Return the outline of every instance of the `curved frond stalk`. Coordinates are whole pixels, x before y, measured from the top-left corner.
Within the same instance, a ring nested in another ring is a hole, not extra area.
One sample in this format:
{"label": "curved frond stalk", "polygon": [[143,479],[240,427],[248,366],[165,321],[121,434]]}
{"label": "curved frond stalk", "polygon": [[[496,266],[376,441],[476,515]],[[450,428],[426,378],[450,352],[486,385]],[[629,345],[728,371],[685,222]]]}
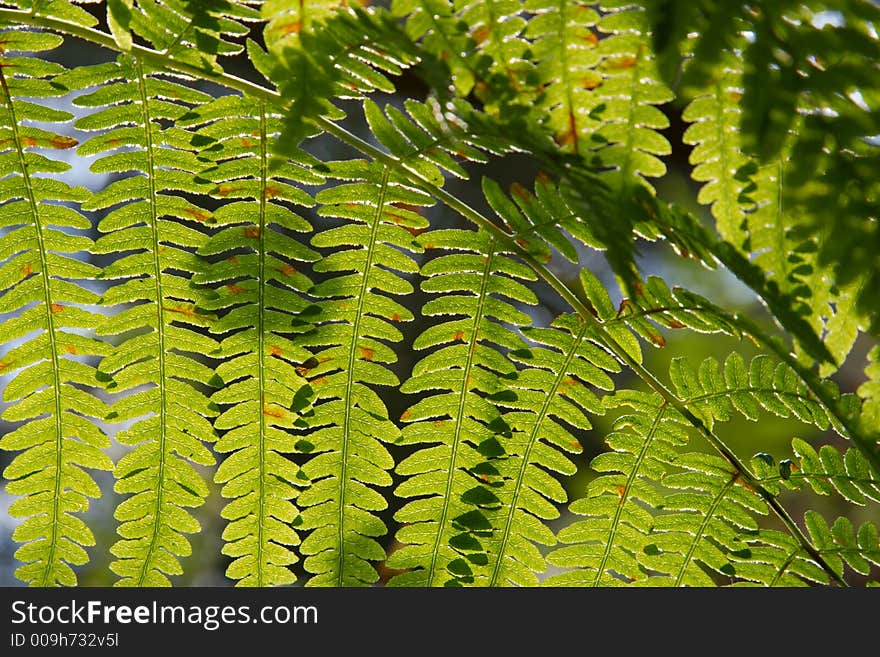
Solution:
{"label": "curved frond stalk", "polygon": [[89,285],[102,275],[100,269],[88,261],[95,245],[86,234],[92,223],[69,205],[86,197],[86,190],[72,187],[54,177],[71,167],[57,158],[57,152],[77,145],[72,137],[32,126],[31,122],[67,123],[73,115],[22,98],[43,99],[61,96],[65,90],[54,81],[65,70],[60,66],[29,55],[59,47],[63,39],[53,34],[24,31],[0,32],[0,263],[0,314],[4,314],[2,333],[7,352],[0,356],[0,376],[12,375],[5,387],[3,420],[19,425],[0,438],[0,449],[20,452],[3,471],[7,493],[17,497],[8,510],[11,517],[23,519],[13,532],[12,539],[23,544],[14,555],[23,565],[16,570],[16,577],[34,586],[76,585],[78,579],[72,567],[86,564],[89,558],[85,548],[96,544],[92,531],[77,514],[89,509],[89,498],[99,498],[102,492],[86,469],[111,470],[114,464],[103,451],[111,442],[95,423],[107,413],[106,405],[91,393],[105,386],[94,368],[94,358],[107,354],[108,346],[93,337],[101,316],[89,309],[99,301]]}
{"label": "curved frond stalk", "polygon": [[324,180],[309,169],[309,159],[279,162],[269,154],[270,142],[282,131],[282,115],[268,111],[263,102],[237,96],[226,96],[192,110],[186,123],[201,124],[197,135],[208,144],[201,155],[214,163],[199,175],[212,183],[211,197],[230,201],[213,212],[213,223],[220,227],[197,252],[211,263],[193,277],[193,282],[208,287],[203,307],[219,314],[210,331],[222,337],[217,373],[224,384],[210,399],[221,408],[213,426],[221,433],[214,450],[228,455],[215,474],[214,481],[222,485],[221,494],[230,500],[221,513],[229,522],[222,536],[226,542],[223,553],[234,558],[226,572],[241,585],[264,586],[294,583],[295,577],[289,566],[299,560],[293,550],[301,541],[292,526],[299,517],[293,501],[306,482],[297,465],[284,455],[311,451],[309,443],[301,438],[302,415],[309,405],[311,390],[298,371],[312,355],[293,343],[293,337],[309,328],[299,316],[308,304],[301,296],[312,286],[299,263],[316,261],[319,255],[294,239],[293,234],[311,232],[311,225],[292,211],[290,205],[311,206],[311,198],[292,183],[319,184]]}
{"label": "curved frond stalk", "polygon": [[211,466],[215,459],[203,443],[215,440],[210,420],[217,411],[204,392],[219,383],[219,378],[203,359],[217,352],[217,342],[202,331],[212,319],[200,309],[200,294],[190,286],[189,275],[203,267],[191,250],[205,242],[205,234],[197,227],[211,221],[211,213],[186,198],[207,188],[194,177],[203,168],[191,146],[192,134],[178,126],[162,127],[162,122],[180,118],[194,105],[209,100],[205,94],[157,75],[139,60],[123,54],[118,62],[78,68],[62,80],[73,89],[101,80],[97,89],[76,99],[76,105],[100,108],[76,121],[81,130],[103,131],[78,148],[81,155],[101,155],[92,165],[92,171],[126,174],[86,200],[84,210],[109,210],[97,227],[104,235],[96,241],[95,252],[122,255],[103,270],[102,279],[119,282],[105,291],[101,303],[114,309],[97,332],[118,341],[112,353],[103,359],[98,369],[110,380],[107,390],[118,395],[107,418],[113,422],[134,422],[115,436],[118,442],[135,447],[115,464],[116,492],[130,495],[115,510],[121,538],[110,550],[117,558],[111,566],[123,585],[169,585],[168,576],[183,573],[177,557],[190,555],[191,546],[182,534],[199,532],[200,524],[184,509],[200,507],[210,491],[193,464]]}
{"label": "curved frond stalk", "polygon": [[327,163],[328,177],[342,182],[317,194],[321,216],[344,220],[342,224],[319,233],[312,239],[312,247],[330,250],[313,270],[327,276],[308,291],[317,308],[310,319],[315,328],[296,338],[295,343],[312,351],[315,357],[301,368],[314,392],[314,409],[304,417],[304,438],[316,455],[302,467],[312,485],[299,495],[303,531],[310,530],[301,547],[306,570],[314,574],[308,585],[350,586],[371,584],[379,578],[371,562],[384,560],[385,552],[377,540],[388,531],[375,512],[385,509],[388,503],[373,487],[390,485],[394,460],[381,442],[396,442],[400,431],[388,418],[387,408],[372,386],[399,386],[398,377],[386,366],[397,361],[396,353],[385,341],[400,342],[403,336],[393,323],[412,320],[412,313],[393,298],[412,294],[412,285],[400,275],[418,272],[417,264],[409,254],[422,251],[410,231],[422,231],[428,223],[416,210],[433,202],[430,197],[408,186],[380,163],[355,160]]}
{"label": "curved frond stalk", "polygon": [[525,347],[521,338],[504,324],[523,327],[531,320],[511,303],[536,303],[533,292],[519,281],[535,280],[527,267],[510,259],[485,231],[435,230],[418,237],[425,248],[454,251],[431,260],[422,267],[422,291],[439,294],[421,308],[424,316],[456,317],[429,327],[412,344],[416,350],[433,349],[414,366],[412,376],[401,388],[404,393],[428,395],[404,411],[400,419],[407,423],[400,442],[413,445],[428,444],[398,464],[396,471],[407,478],[394,492],[408,501],[394,516],[404,524],[396,537],[404,546],[390,556],[388,567],[408,570],[390,581],[392,585],[426,586],[475,584],[486,585],[491,574],[489,556],[497,554],[498,530],[510,501],[509,478],[512,474],[508,445],[512,440],[511,429],[498,408],[498,400],[506,394],[503,380],[517,371],[504,352]]}

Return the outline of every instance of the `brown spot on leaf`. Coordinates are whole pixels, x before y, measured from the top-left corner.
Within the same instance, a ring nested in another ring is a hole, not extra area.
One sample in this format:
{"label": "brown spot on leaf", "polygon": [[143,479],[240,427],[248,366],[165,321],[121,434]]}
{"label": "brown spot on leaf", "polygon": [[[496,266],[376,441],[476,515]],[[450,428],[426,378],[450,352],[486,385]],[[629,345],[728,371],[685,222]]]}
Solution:
{"label": "brown spot on leaf", "polygon": [[60,304],[56,303],[52,303],[50,307],[53,314],[56,313],[62,312],[64,310],[64,306]]}
{"label": "brown spot on leaf", "polygon": [[592,32],[588,33],[581,38],[590,45],[597,45],[599,40],[597,35]]}
{"label": "brown spot on leaf", "polygon": [[401,415],[399,420],[404,421],[408,420],[411,415],[410,411],[406,410]]}
{"label": "brown spot on leaf", "polygon": [[623,499],[626,493],[626,487],[622,485],[618,485],[614,487],[619,497]]}
{"label": "brown spot on leaf", "polygon": [[244,229],[245,236],[252,239],[259,238],[260,234],[260,228],[251,226]]}
{"label": "brown spot on leaf", "polygon": [[529,194],[527,190],[520,184],[517,182],[511,183],[510,190],[511,194],[515,195],[525,201],[529,201]]}
{"label": "brown spot on leaf", "polygon": [[360,347],[359,345],[358,349],[360,353],[362,358],[367,361],[372,361],[374,354],[374,349],[366,347]]}
{"label": "brown spot on leaf", "polygon": [[32,264],[28,264],[21,268],[21,272],[24,277],[29,276],[33,271]]}
{"label": "brown spot on leaf", "polygon": [[222,184],[217,187],[215,194],[219,196],[224,197],[238,190],[239,188],[238,186],[229,184]]}
{"label": "brown spot on leaf", "polygon": [[278,31],[284,36],[292,35],[293,34],[297,34],[301,31],[302,27],[302,21],[292,21],[287,23],[283,24],[278,27]]}
{"label": "brown spot on leaf", "polygon": [[686,325],[674,319],[670,319],[666,322],[669,328],[678,329],[686,328]]}
{"label": "brown spot on leaf", "polygon": [[54,135],[49,141],[50,147],[57,149],[69,149],[79,144],[78,139],[63,135]]}
{"label": "brown spot on leaf", "polygon": [[68,353],[74,355],[78,353],[77,349],[74,345],[68,344],[64,346],[64,350]]}
{"label": "brown spot on leaf", "polygon": [[263,414],[267,416],[279,418],[284,418],[284,411],[278,408],[267,405],[263,407]]}
{"label": "brown spot on leaf", "polygon": [[33,137],[25,136],[20,139],[20,143],[22,148],[27,148],[36,146],[37,144],[36,140]]}
{"label": "brown spot on leaf", "polygon": [[665,347],[666,341],[664,337],[658,333],[652,333],[650,336],[652,343],[659,347]]}
{"label": "brown spot on leaf", "polygon": [[212,217],[212,213],[206,210],[199,208],[194,207],[190,208],[185,208],[183,212],[197,221],[204,223],[205,222]]}
{"label": "brown spot on leaf", "polygon": [[601,85],[603,78],[596,76],[583,77],[580,84],[581,88],[585,89],[590,90],[594,89]]}
{"label": "brown spot on leaf", "polygon": [[229,293],[233,295],[237,295],[241,294],[244,290],[241,286],[234,284],[229,284],[225,286]]}
{"label": "brown spot on leaf", "polygon": [[275,185],[267,185],[263,192],[264,198],[268,199],[272,199],[276,198],[282,194],[282,190],[279,186]]}
{"label": "brown spot on leaf", "polygon": [[395,312],[388,318],[392,321],[401,321],[401,316],[397,313]]}
{"label": "brown spot on leaf", "polygon": [[474,31],[473,36],[474,41],[478,44],[481,44],[486,41],[490,35],[491,31],[488,25],[485,25]]}
{"label": "brown spot on leaf", "polygon": [[608,59],[604,64],[605,68],[612,69],[626,69],[634,67],[637,62],[636,58],[625,56],[624,57],[620,57]]}
{"label": "brown spot on leaf", "polygon": [[283,275],[288,277],[293,275],[297,273],[296,267],[295,269],[291,264],[286,264],[281,267],[277,270]]}
{"label": "brown spot on leaf", "polygon": [[237,257],[236,256],[232,256],[227,259],[227,262],[233,265],[237,265],[239,262]]}
{"label": "brown spot on leaf", "polygon": [[272,344],[269,348],[269,353],[273,356],[281,356],[282,354],[282,350],[280,347],[273,345]]}
{"label": "brown spot on leaf", "polygon": [[458,341],[458,340],[463,341],[465,340],[465,335],[464,331],[456,331],[453,336],[453,340]]}

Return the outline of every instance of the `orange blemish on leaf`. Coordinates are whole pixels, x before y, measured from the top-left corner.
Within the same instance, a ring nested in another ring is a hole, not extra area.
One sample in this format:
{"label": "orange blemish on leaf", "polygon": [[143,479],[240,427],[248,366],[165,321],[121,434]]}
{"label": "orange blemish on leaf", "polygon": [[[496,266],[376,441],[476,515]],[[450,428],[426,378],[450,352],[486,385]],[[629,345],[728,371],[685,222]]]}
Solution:
{"label": "orange blemish on leaf", "polygon": [[279,418],[284,418],[284,412],[280,409],[274,408],[268,405],[263,407],[263,415]]}
{"label": "orange blemish on leaf", "polygon": [[517,182],[513,182],[510,187],[511,194],[517,196],[525,201],[529,201],[529,194],[525,188]]}
{"label": "orange blemish on leaf", "polygon": [[617,312],[617,316],[619,317],[626,312],[632,312],[632,306],[631,302],[627,299],[623,299],[620,304]]}
{"label": "orange blemish on leaf", "polygon": [[69,149],[79,144],[78,140],[69,136],[59,135],[54,135],[49,141],[50,146],[56,149]]}
{"label": "orange blemish on leaf", "polygon": [[602,82],[602,78],[598,77],[586,77],[582,78],[580,86],[584,89],[591,90],[597,88]]}
{"label": "orange blemish on leaf", "polygon": [[655,333],[650,336],[651,342],[660,347],[665,347],[666,343],[665,338],[661,335],[659,333]]}
{"label": "orange blemish on leaf", "polygon": [[522,247],[527,249],[529,246],[529,242],[523,238],[517,238],[515,241],[518,245]]}
{"label": "orange blemish on leaf", "polygon": [[392,313],[389,319],[392,321],[400,321],[401,317],[398,313],[394,312],[395,313]]}
{"label": "orange blemish on leaf", "polygon": [[263,192],[264,198],[268,199],[272,199],[276,198],[282,194],[282,189],[275,185],[267,185]]}
{"label": "orange blemish on leaf", "polygon": [[275,356],[281,356],[282,354],[282,349],[277,346],[274,345],[270,346],[269,351],[270,355]]}
{"label": "orange blemish on leaf", "polygon": [[242,293],[245,289],[235,284],[229,284],[225,286],[229,293],[233,295],[237,295]]}
{"label": "orange blemish on leaf", "polygon": [[429,244],[425,244],[424,247],[426,250],[429,249],[434,249],[435,247],[436,246],[431,243],[427,243]]}
{"label": "orange blemish on leaf", "polygon": [[118,138],[114,138],[107,141],[108,145],[113,148],[116,148],[122,145],[122,141]]}
{"label": "orange blemish on leaf", "polygon": [[401,414],[400,419],[402,421],[406,421],[411,415],[410,411],[406,410]]}
{"label": "orange blemish on leaf", "polygon": [[227,259],[227,262],[233,265],[237,265],[239,261],[237,257],[236,256],[232,256]]}
{"label": "orange blemish on leaf", "polygon": [[9,366],[9,365],[10,364],[5,361],[0,361],[0,372],[4,371],[3,370]]}
{"label": "orange blemish on leaf", "polygon": [[618,485],[614,487],[616,491],[617,491],[618,495],[621,499],[623,499],[626,493],[626,487],[622,485]]}
{"label": "orange blemish on leaf", "polygon": [[543,171],[539,171],[536,177],[536,180],[542,183],[547,184],[551,182],[551,177],[547,173]]}
{"label": "orange blemish on leaf", "polygon": [[67,344],[69,345],[64,345],[64,350],[68,353],[74,355],[76,355],[78,352],[75,346],[73,345]]}
{"label": "orange blemish on leaf", "polygon": [[[404,226],[404,229],[408,231],[412,236],[416,237],[425,232],[426,228],[420,228],[409,226]],[[430,247],[425,247],[428,248]]]}
{"label": "orange blemish on leaf", "polygon": [[605,68],[614,69],[626,69],[631,68],[636,65],[637,61],[635,58],[625,56],[606,60],[605,64]]}
{"label": "orange blemish on leaf", "polygon": [[742,100],[743,94],[739,92],[729,92],[727,95],[727,99],[734,102],[738,102]]}
{"label": "orange blemish on leaf", "polygon": [[244,230],[245,236],[249,238],[259,238],[260,234],[260,229],[256,227],[246,227]]}
{"label": "orange blemish on leaf", "polygon": [[583,40],[591,45],[597,45],[599,40],[597,34],[590,32],[582,37]]}
{"label": "orange blemish on leaf", "polygon": [[242,138],[241,141],[241,145],[246,148],[250,148],[253,146],[253,142],[250,139],[246,138]]}
{"label": "orange blemish on leaf", "polygon": [[569,446],[579,451],[582,450],[582,446],[579,442],[579,441],[573,439],[568,442]]}
{"label": "orange blemish on leaf", "polygon": [[571,387],[576,387],[580,385],[579,381],[571,377],[567,377],[564,381],[564,385]]}
{"label": "orange blemish on leaf", "polygon": [[228,184],[222,184],[217,187],[216,194],[221,197],[226,196],[240,189],[237,186]]}
{"label": "orange blemish on leaf", "polygon": [[189,304],[180,304],[176,306],[167,306],[163,309],[169,312],[178,313],[188,317],[198,317],[199,315],[195,310],[193,305]]}
{"label": "orange blemish on leaf", "polygon": [[212,214],[208,211],[200,208],[186,208],[183,210],[184,214],[188,215],[197,221],[204,222],[211,218]]}
{"label": "orange blemish on leaf", "polygon": [[473,33],[473,37],[474,41],[478,44],[482,44],[490,36],[491,32],[489,26],[482,26]]}
{"label": "orange blemish on leaf", "polygon": [[453,336],[453,340],[458,341],[458,340],[463,341],[465,340],[465,333],[462,331],[456,331]]}
{"label": "orange blemish on leaf", "polygon": [[480,473],[479,478],[486,483],[489,483],[490,479],[488,475],[486,474],[481,474]]}
{"label": "orange blemish on leaf", "polygon": [[577,138],[576,135],[576,131],[572,124],[567,130],[557,133],[554,137],[554,141],[561,147],[566,147],[575,144]]}
{"label": "orange blemish on leaf", "polygon": [[29,276],[33,271],[32,264],[28,264],[21,268],[21,272],[23,276]]}
{"label": "orange blemish on leaf", "polygon": [[293,34],[297,34],[301,31],[302,27],[302,21],[293,21],[279,26],[278,30],[283,36],[287,36]]}
{"label": "orange blemish on leaf", "polygon": [[286,264],[279,268],[278,267],[278,271],[285,276],[291,276],[297,273],[296,267],[295,269],[291,264]]}
{"label": "orange blemish on leaf", "polygon": [[313,380],[311,383],[316,386],[319,386],[324,384],[327,383],[327,379],[324,375]]}
{"label": "orange blemish on leaf", "polygon": [[310,368],[304,365],[300,365],[300,366],[295,367],[295,370],[298,375],[303,377],[307,375],[308,373],[312,368]]}
{"label": "orange blemish on leaf", "polygon": [[374,354],[374,349],[366,347],[357,347],[363,359],[367,361],[372,361]]}
{"label": "orange blemish on leaf", "polygon": [[672,319],[671,319],[669,320],[668,320],[667,324],[669,328],[678,329],[686,328],[686,325],[676,320]]}
{"label": "orange blemish on leaf", "polygon": [[20,143],[23,148],[33,147],[37,145],[36,141],[33,137],[25,136],[20,139]]}
{"label": "orange blemish on leaf", "polygon": [[64,306],[60,304],[56,303],[52,303],[50,307],[53,314],[56,313],[62,312],[64,310]]}

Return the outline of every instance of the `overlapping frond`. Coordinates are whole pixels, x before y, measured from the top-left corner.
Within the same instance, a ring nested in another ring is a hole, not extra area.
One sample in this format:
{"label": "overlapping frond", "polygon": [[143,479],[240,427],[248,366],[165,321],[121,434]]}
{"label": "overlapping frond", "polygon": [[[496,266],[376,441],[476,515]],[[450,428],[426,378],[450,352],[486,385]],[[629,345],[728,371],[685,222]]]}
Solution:
{"label": "overlapping frond", "polygon": [[14,557],[24,563],[16,571],[17,578],[36,586],[75,585],[78,579],[71,566],[86,564],[89,556],[84,548],[96,544],[93,532],[78,515],[89,509],[89,498],[99,498],[102,492],[88,470],[112,470],[113,463],[103,450],[110,446],[109,438],[94,422],[106,416],[107,406],[92,393],[104,386],[94,367],[96,358],[107,354],[110,346],[94,337],[102,318],[93,308],[99,300],[91,285],[102,271],[90,262],[95,245],[86,233],[92,224],[71,205],[88,197],[85,189],[72,187],[52,176],[71,168],[58,157],[58,151],[75,147],[76,139],[33,124],[67,124],[73,116],[41,103],[65,92],[54,80],[65,70],[59,65],[27,55],[58,48],[62,38],[52,34],[27,31],[0,32],[0,264],[0,311],[5,352],[0,358],[0,375],[11,375],[3,392],[4,419],[15,427],[0,438],[0,449],[20,452],[3,471],[7,492],[17,498],[9,507],[10,516],[23,519],[12,535],[21,544]]}
{"label": "overlapping frond", "polygon": [[209,325],[212,317],[201,308],[201,295],[190,284],[191,275],[203,267],[193,252],[207,239],[202,227],[212,217],[191,194],[208,189],[206,184],[197,182],[196,175],[203,167],[192,145],[193,135],[173,122],[209,96],[159,75],[138,59],[122,54],[117,62],[79,68],[62,78],[63,84],[73,90],[100,82],[94,90],[75,99],[77,106],[95,109],[75,122],[78,129],[100,132],[78,147],[79,155],[97,155],[91,171],[120,174],[116,180],[84,201],[83,209],[106,212],[97,227],[102,234],[93,251],[117,256],[101,273],[101,279],[115,283],[104,292],[101,302],[112,310],[97,331],[116,346],[101,362],[98,370],[108,379],[107,390],[117,395],[107,420],[132,423],[116,435],[117,442],[134,447],[115,464],[116,492],[129,495],[115,510],[121,538],[110,550],[118,558],[111,566],[124,585],[168,585],[168,576],[183,573],[177,557],[189,555],[191,548],[183,533],[199,532],[200,524],[186,509],[200,506],[208,494],[207,484],[193,465],[212,466],[215,457],[204,443],[215,440],[211,420],[217,409],[205,393],[220,382],[205,356],[217,354],[217,342],[201,330]]}
{"label": "overlapping frond", "polygon": [[300,440],[298,423],[310,400],[310,389],[297,371],[312,355],[291,340],[309,326],[300,316],[309,303],[302,297],[312,283],[301,271],[302,263],[317,260],[319,255],[301,243],[296,233],[311,233],[311,225],[293,211],[292,206],[312,206],[312,199],[294,184],[319,184],[324,180],[310,169],[308,158],[285,162],[271,157],[271,140],[281,132],[283,116],[260,102],[238,96],[226,96],[192,110],[188,123],[200,126],[197,135],[206,144],[200,155],[213,163],[199,174],[211,182],[210,196],[228,201],[212,213],[212,224],[220,228],[197,251],[208,261],[192,282],[208,287],[202,306],[218,314],[210,329],[221,338],[217,373],[224,385],[210,397],[221,409],[213,424],[222,433],[213,449],[228,455],[215,474],[215,482],[224,485],[220,493],[230,501],[221,513],[229,522],[224,532],[224,554],[233,557],[226,574],[243,585],[263,586],[293,583],[294,575],[288,567],[298,560],[292,549],[300,540],[291,526],[299,514],[292,501],[306,482],[298,467],[284,455],[311,451],[306,441]]}
{"label": "overlapping frond", "polygon": [[311,484],[299,497],[303,531],[310,530],[301,547],[306,570],[313,574],[309,585],[361,585],[373,583],[379,578],[371,562],[383,560],[386,553],[376,539],[386,534],[386,526],[375,514],[387,507],[387,500],[374,488],[390,486],[394,460],[382,442],[395,442],[400,434],[375,386],[399,386],[399,380],[389,367],[398,359],[390,343],[400,342],[403,337],[395,323],[413,320],[412,312],[394,298],[411,294],[413,285],[403,276],[417,272],[419,267],[410,254],[422,251],[410,231],[421,231],[428,225],[417,209],[432,203],[429,196],[408,186],[398,175],[375,161],[352,160],[327,163],[328,177],[340,181],[316,195],[322,216],[342,221],[312,237],[312,246],[325,252],[313,270],[322,278],[308,291],[316,309],[310,318],[315,328],[294,339],[297,344],[311,350],[315,357],[302,366],[302,373],[314,391],[314,409],[304,417],[303,439],[316,455],[302,467]]}

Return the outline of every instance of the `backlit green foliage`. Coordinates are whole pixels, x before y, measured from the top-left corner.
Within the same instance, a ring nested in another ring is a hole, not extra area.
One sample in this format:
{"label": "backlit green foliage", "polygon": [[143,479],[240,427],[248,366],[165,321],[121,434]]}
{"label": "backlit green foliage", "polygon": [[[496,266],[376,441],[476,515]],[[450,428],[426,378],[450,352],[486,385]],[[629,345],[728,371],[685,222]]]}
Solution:
{"label": "backlit green foliage", "polygon": [[[90,3],[0,0],[0,330],[5,470],[20,581],[37,586],[75,585],[96,541],[89,498],[112,503],[118,537],[104,547],[119,585],[168,586],[194,562],[192,539],[220,514],[225,574],[238,585],[576,586],[845,585],[876,579],[880,548],[872,515],[825,518],[818,494],[875,514],[880,500],[880,347],[870,348],[864,380],[831,382],[858,340],[871,344],[878,325],[878,9],[870,1],[794,2],[507,0],[394,0],[387,9],[330,1],[124,0]],[[737,277],[768,310],[764,322],[642,271],[644,241],[667,241],[678,255]],[[707,222],[669,203],[658,183],[673,147],[669,116],[680,111]],[[791,434],[788,454],[739,454],[731,437],[749,422],[781,422],[824,437],[820,445]],[[675,356],[661,372],[646,353],[690,332],[716,335],[732,347],[723,359]],[[71,67],[64,53],[86,40],[110,54],[98,64]],[[496,165],[513,152],[536,165],[503,186]],[[68,184],[69,165],[107,177],[97,190]],[[584,265],[587,250],[603,254],[620,287]],[[452,179],[475,186],[469,202],[453,193]]]}

